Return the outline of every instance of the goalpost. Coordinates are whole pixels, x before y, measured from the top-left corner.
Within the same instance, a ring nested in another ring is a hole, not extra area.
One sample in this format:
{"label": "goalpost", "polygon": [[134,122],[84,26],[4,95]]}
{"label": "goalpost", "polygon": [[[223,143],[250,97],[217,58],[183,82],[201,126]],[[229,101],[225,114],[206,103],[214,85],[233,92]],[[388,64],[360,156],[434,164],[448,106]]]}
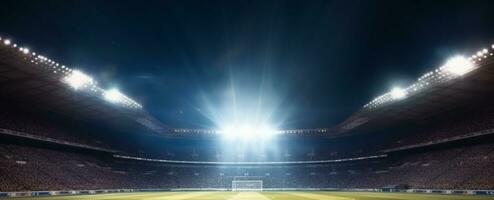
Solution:
{"label": "goalpost", "polygon": [[262,191],[263,189],[263,182],[260,176],[236,176],[233,178],[232,185],[232,191]]}

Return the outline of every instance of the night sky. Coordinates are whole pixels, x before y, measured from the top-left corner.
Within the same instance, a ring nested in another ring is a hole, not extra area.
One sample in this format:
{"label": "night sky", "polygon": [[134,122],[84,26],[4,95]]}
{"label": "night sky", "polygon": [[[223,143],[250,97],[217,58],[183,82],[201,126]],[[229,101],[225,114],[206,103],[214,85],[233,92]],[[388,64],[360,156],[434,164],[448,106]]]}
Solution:
{"label": "night sky", "polygon": [[340,122],[376,96],[386,92],[394,86],[406,86],[424,73],[441,65],[451,56],[459,54],[469,54],[494,42],[494,1],[323,1],[308,0],[296,1],[205,1],[69,1],[21,1],[0,1],[0,36],[9,38],[61,63],[81,70],[95,77],[103,88],[115,87],[142,104],[145,110],[172,127],[213,128],[217,125],[210,115],[230,116],[227,109],[218,109],[230,99],[233,87],[242,112],[254,112],[254,107],[266,117],[273,121],[283,121],[279,128],[305,128],[330,127]]}

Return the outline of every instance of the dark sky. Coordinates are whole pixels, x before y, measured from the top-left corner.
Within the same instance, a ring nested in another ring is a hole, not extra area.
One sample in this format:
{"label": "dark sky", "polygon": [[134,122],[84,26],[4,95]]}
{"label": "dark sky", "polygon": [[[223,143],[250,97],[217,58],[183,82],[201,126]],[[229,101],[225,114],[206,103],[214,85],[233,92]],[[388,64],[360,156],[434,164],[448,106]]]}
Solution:
{"label": "dark sky", "polygon": [[349,1],[310,0],[294,1],[211,1],[72,1],[68,0],[52,1],[4,1],[0,1],[0,35],[6,36],[64,64],[80,69],[96,77],[103,88],[116,87],[143,104],[146,110],[167,124],[178,127],[214,127],[217,119],[230,118],[228,107],[223,105],[230,103],[234,87],[238,112],[256,112],[272,121],[282,121],[281,128],[329,127],[343,120],[373,98],[398,85],[406,86],[422,74],[444,63],[448,57],[458,54],[469,54],[494,42],[494,1]]}

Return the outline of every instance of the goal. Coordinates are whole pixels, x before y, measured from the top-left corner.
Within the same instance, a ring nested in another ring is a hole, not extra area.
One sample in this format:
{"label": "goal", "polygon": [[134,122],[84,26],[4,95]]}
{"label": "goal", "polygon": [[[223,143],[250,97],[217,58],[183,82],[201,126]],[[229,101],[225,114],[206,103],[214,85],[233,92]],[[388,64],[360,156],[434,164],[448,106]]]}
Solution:
{"label": "goal", "polygon": [[232,182],[232,191],[262,191],[263,189],[263,182],[261,178],[262,177],[254,176],[235,176]]}

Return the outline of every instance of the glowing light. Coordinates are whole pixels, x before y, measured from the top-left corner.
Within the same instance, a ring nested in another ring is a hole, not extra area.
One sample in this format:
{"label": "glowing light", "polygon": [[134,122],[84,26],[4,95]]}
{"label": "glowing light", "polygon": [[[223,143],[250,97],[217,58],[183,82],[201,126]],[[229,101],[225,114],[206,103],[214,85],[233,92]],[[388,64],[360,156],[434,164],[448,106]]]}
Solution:
{"label": "glowing light", "polygon": [[276,135],[281,133],[275,129],[274,129],[269,126],[261,126],[257,128],[254,128],[253,126],[246,124],[240,126],[236,125],[230,125],[226,126],[219,131],[217,132],[222,135],[228,139],[238,139],[248,141],[254,139],[258,139],[262,140],[264,139],[268,139]]}
{"label": "glowing light", "polygon": [[473,69],[473,63],[469,61],[469,60],[462,56],[456,56],[450,59],[449,59],[445,65],[445,69],[450,73],[459,76],[461,76],[467,73]]}
{"label": "glowing light", "polygon": [[93,79],[87,75],[80,71],[76,70],[75,69],[72,73],[65,77],[64,80],[66,83],[72,87],[77,90],[78,89],[89,84],[91,84],[93,83]]}
{"label": "glowing light", "polygon": [[[0,37],[0,43],[3,43],[4,45],[13,47],[20,52],[24,54],[33,57],[25,60],[35,64],[46,64],[43,66],[47,71],[52,73],[57,74],[61,73],[65,75],[61,80],[63,82],[67,84],[77,90],[84,87],[91,86],[85,89],[90,89],[95,92],[103,91],[102,89],[96,86],[96,84],[91,77],[78,70],[73,70],[68,67],[62,66],[60,68],[60,64],[48,58],[41,55],[37,55],[35,52],[31,52],[29,48],[23,47],[19,45],[8,39]],[[124,105],[130,108],[142,108],[142,105],[122,94],[117,91],[111,90],[107,92],[98,93],[98,95],[103,95],[105,99],[114,102],[121,101],[123,105]]]}
{"label": "glowing light", "polygon": [[405,98],[407,94],[406,90],[403,89],[398,87],[396,87],[392,89],[390,93],[392,98],[395,99],[401,99]]}
{"label": "glowing light", "polygon": [[122,102],[124,99],[125,98],[123,94],[117,89],[111,89],[104,92],[104,96],[105,100],[109,101],[110,102],[115,103]]}

